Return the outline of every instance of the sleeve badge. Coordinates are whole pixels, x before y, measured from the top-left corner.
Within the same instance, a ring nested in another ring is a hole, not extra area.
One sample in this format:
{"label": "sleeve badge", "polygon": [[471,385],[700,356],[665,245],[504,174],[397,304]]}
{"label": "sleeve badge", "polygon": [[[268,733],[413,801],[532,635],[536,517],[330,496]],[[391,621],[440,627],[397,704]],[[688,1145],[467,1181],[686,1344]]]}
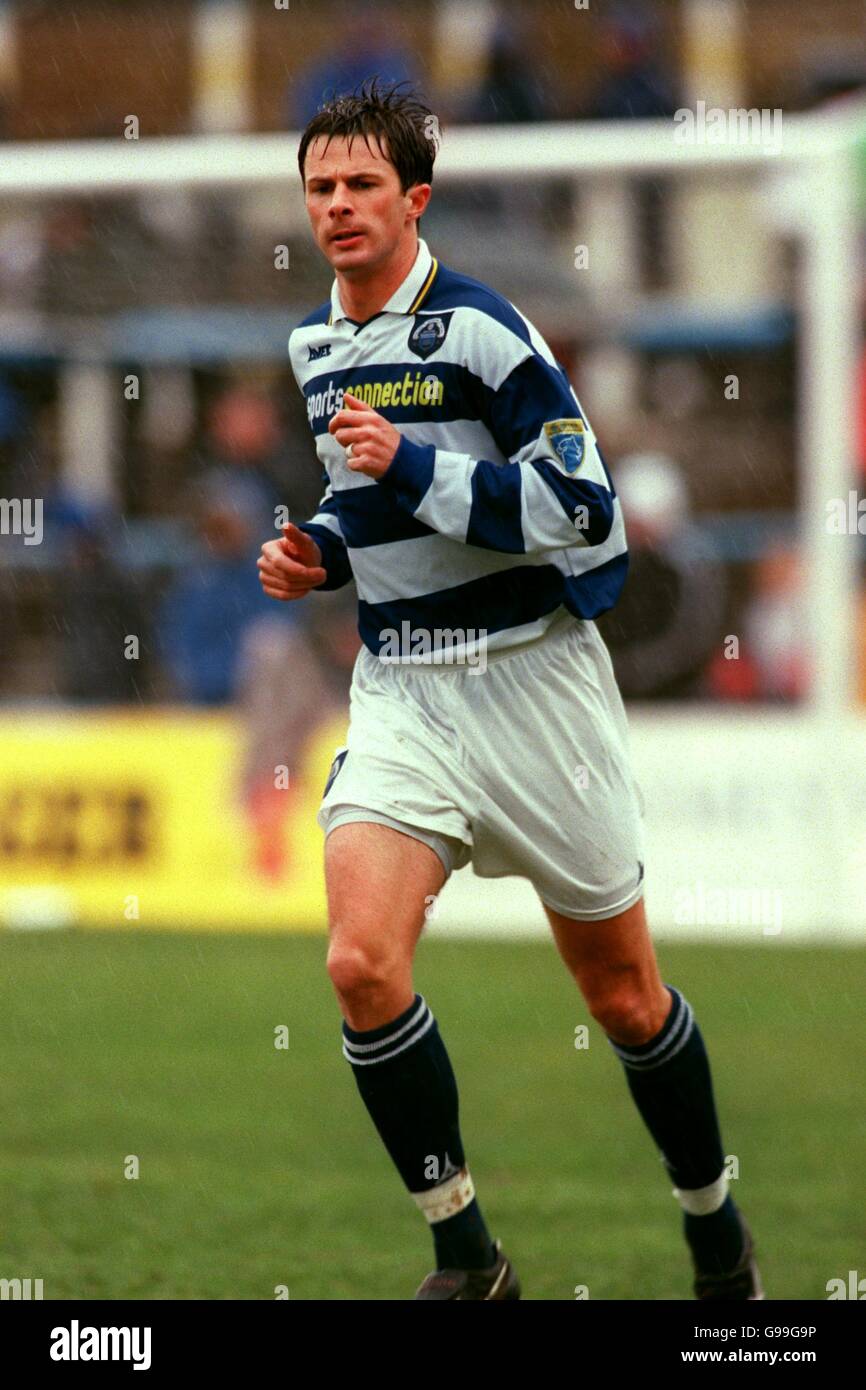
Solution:
{"label": "sleeve badge", "polygon": [[586,439],[584,421],[578,418],[549,421],[545,422],[544,429],[546,436],[550,440],[566,474],[571,475],[577,472],[584,459]]}

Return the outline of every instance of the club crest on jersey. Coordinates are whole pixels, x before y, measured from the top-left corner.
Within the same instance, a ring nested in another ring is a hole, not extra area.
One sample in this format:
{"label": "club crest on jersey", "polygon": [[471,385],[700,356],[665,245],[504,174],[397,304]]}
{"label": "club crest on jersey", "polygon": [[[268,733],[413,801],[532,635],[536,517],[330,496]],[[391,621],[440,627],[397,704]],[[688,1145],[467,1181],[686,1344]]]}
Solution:
{"label": "club crest on jersey", "polygon": [[545,422],[544,428],[566,473],[572,475],[577,471],[583,461],[585,452],[585,429],[583,419],[563,419]]}
{"label": "club crest on jersey", "polygon": [[440,314],[419,314],[415,316],[416,321],[409,335],[408,346],[411,352],[424,360],[430,357],[443,343],[447,334],[453,311]]}

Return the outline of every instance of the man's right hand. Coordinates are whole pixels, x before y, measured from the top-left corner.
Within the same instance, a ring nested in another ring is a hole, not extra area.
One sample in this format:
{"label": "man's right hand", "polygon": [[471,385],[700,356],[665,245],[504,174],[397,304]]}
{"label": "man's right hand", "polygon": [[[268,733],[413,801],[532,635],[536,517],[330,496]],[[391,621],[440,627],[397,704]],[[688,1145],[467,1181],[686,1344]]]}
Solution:
{"label": "man's right hand", "polygon": [[321,565],[321,550],[312,537],[291,523],[282,528],[282,538],[266,542],[261,547],[262,554],[257,562],[260,580],[264,592],[274,598],[284,601],[302,598],[325,581],[328,575]]}

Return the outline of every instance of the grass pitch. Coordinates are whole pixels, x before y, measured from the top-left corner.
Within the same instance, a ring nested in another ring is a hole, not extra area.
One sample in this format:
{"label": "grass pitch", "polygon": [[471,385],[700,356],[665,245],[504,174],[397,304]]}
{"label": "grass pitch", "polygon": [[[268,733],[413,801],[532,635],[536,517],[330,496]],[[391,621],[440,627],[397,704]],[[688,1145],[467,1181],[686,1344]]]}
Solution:
{"label": "grass pitch", "polygon": [[[378,1141],[340,1051],[339,1016],[324,968],[325,938],[266,935],[147,934],[130,931],[0,936],[0,1025],[2,1036],[0,1277],[43,1278],[45,1299],[273,1299],[277,1285],[287,1285],[291,1299],[407,1299],[432,1265],[429,1233]],[[528,1299],[572,1299],[579,1284],[595,1299],[689,1299],[689,1268],[670,1184],[630,1099],[619,1063],[548,942],[489,943],[439,938],[422,942],[415,979],[438,1019],[459,1080],[464,1141],[487,1223],[513,1257]],[[774,941],[753,948],[658,945],[663,978],[680,987],[693,1005],[710,1051],[726,1149],[740,1164],[734,1192],[752,1223],[768,1298],[824,1299],[828,1279],[866,1270],[862,1175],[866,1168],[866,1123],[860,1069],[866,951],[785,947]],[[575,1026],[590,1023],[589,1049],[574,1049]],[[273,1045],[280,1025],[289,1028],[289,1049]]]}

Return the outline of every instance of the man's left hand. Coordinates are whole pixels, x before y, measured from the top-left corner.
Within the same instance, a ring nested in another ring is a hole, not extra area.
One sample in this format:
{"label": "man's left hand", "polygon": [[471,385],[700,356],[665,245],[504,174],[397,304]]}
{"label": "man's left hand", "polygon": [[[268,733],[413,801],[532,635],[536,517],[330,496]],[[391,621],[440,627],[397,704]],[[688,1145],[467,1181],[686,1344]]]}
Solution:
{"label": "man's left hand", "polygon": [[343,406],[329,421],[328,429],[343,447],[351,450],[347,457],[347,466],[353,471],[361,472],[375,479],[381,478],[390,466],[401,440],[400,432],[384,417],[362,401],[348,393],[344,393]]}

